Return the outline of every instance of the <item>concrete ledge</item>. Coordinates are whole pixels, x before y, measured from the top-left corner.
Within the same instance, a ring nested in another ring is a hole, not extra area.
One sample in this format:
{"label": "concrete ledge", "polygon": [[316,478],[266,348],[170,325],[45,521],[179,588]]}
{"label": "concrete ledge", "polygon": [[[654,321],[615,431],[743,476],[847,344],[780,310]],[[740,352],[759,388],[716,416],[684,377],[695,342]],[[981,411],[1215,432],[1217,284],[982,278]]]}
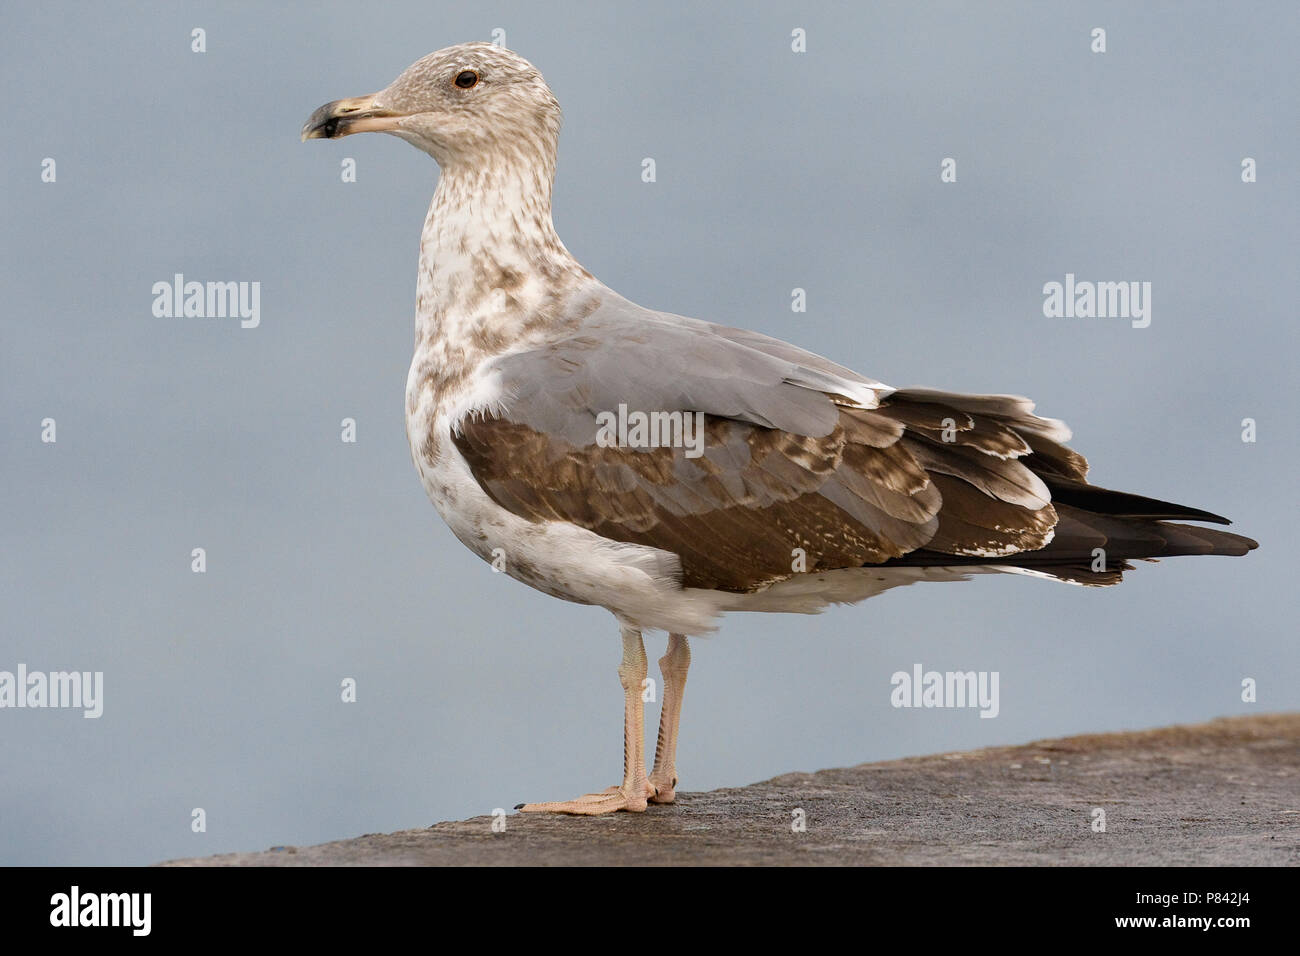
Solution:
{"label": "concrete ledge", "polygon": [[[921,757],[811,773],[792,773],[746,787],[680,795],[677,805],[596,818],[509,814],[504,832],[492,833],[490,816],[318,845],[172,861],[166,865],[819,865],[1300,865],[1300,713],[1233,718],[1146,731],[1072,737],[1017,746]],[[1091,813],[1100,806],[1106,813],[1106,833],[1092,832]],[[806,832],[792,833],[793,808],[806,812]]]}

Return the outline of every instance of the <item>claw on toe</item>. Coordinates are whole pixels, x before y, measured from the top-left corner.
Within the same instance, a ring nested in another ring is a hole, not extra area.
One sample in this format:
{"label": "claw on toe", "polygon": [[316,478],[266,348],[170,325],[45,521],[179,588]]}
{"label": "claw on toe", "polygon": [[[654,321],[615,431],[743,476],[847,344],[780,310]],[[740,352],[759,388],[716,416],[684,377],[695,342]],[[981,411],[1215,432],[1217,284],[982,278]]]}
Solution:
{"label": "claw on toe", "polygon": [[675,786],[677,782],[676,777],[658,783],[652,777],[649,784],[650,788],[653,792],[647,798],[651,803],[660,804],[671,804],[675,802]]}
{"label": "claw on toe", "polygon": [[645,792],[634,797],[628,797],[621,787],[610,787],[603,791],[585,795],[570,801],[518,805],[516,809],[526,813],[556,813],[578,815],[601,815],[620,811],[635,812],[644,812],[647,807],[647,801],[655,791],[647,782]]}

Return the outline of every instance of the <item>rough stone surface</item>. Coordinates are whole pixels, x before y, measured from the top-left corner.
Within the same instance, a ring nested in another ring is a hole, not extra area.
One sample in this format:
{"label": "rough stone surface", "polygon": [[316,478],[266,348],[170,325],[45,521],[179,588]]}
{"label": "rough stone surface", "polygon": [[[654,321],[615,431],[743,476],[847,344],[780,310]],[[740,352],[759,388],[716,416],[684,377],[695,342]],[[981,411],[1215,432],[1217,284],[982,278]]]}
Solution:
{"label": "rough stone surface", "polygon": [[[488,816],[319,845],[173,861],[166,865],[925,865],[929,864],[1034,865],[1300,865],[1300,713],[1226,719],[1146,731],[1072,737],[1017,746],[913,758],[810,773],[792,773],[746,787],[680,795],[676,805],[595,818],[509,814],[504,832],[494,833]],[[1093,808],[1105,809],[1106,833],[1091,830]],[[806,832],[792,833],[793,808],[806,812]]]}

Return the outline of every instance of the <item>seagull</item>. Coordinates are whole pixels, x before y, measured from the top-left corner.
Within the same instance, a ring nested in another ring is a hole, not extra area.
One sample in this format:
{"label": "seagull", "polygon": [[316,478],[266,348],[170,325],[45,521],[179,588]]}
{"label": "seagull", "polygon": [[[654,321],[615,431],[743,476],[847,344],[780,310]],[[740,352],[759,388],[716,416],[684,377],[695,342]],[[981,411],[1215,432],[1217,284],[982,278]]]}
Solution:
{"label": "seagull", "polygon": [[[547,595],[610,610],[620,629],[625,748],[622,784],[567,801],[520,804],[519,811],[595,815],[675,802],[678,726],[690,659],[689,638],[711,632],[727,611],[816,613],[832,603],[855,603],[898,586],[1006,572],[1086,586],[1117,585],[1131,560],[1193,554],[1242,555],[1258,546],[1250,538],[1181,522],[1231,523],[1213,513],[1089,484],[1087,460],[1065,444],[1072,434],[1062,421],[1033,415],[1034,403],[1018,396],[890,387],[791,344],[762,334],[642,308],[597,281],[566,249],[554,229],[551,204],[562,110],[538,69],[516,54],[491,43],[465,43],[424,56],[379,93],[327,103],[314,112],[302,129],[302,140],[384,131],[431,155],[442,171],[421,234],[413,358],[405,391],[405,420],[413,461],[430,500],[457,538],[482,559]],[[659,732],[652,770],[645,770],[643,687],[648,674],[643,630],[668,632]]]}

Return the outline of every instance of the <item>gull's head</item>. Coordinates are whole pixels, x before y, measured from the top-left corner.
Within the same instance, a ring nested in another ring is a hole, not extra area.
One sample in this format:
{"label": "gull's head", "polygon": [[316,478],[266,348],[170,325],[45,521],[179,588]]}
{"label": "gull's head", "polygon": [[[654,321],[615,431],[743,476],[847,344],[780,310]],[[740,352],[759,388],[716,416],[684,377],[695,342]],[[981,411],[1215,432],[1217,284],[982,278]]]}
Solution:
{"label": "gull's head", "polygon": [[302,129],[302,139],[337,138],[359,132],[378,131],[398,136],[430,154],[444,169],[453,164],[475,164],[513,152],[523,159],[553,162],[561,118],[560,106],[538,70],[517,54],[489,43],[475,42],[445,48],[416,61],[386,88],[375,94],[328,102],[314,112]]}

